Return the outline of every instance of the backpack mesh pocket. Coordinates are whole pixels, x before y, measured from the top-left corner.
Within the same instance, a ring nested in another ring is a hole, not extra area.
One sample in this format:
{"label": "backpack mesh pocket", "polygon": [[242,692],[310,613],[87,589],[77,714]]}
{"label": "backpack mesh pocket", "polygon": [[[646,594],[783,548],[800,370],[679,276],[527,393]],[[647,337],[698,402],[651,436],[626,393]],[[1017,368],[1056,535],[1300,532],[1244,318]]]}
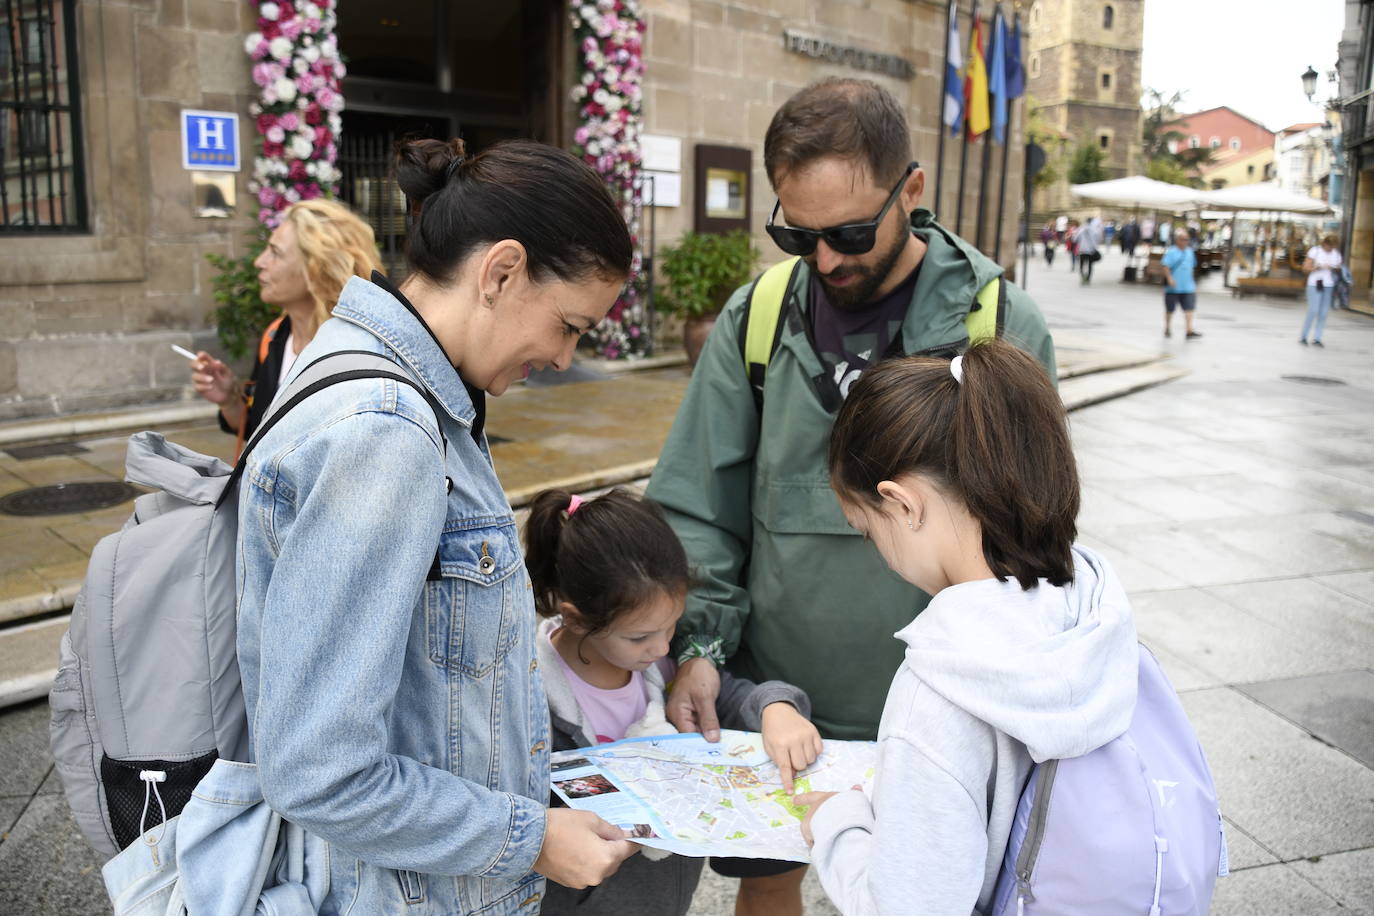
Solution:
{"label": "backpack mesh pocket", "polygon": [[[196,786],[209,771],[219,755],[215,750],[187,761],[142,760],[116,760],[104,755],[101,760],[101,774],[111,826],[120,849],[128,848],[140,835],[140,824],[145,831],[161,824],[163,806],[168,819],[177,816],[189,801]],[[165,771],[166,781],[154,784],[162,802],[160,807],[146,783],[140,779],[140,773],[147,770]]]}

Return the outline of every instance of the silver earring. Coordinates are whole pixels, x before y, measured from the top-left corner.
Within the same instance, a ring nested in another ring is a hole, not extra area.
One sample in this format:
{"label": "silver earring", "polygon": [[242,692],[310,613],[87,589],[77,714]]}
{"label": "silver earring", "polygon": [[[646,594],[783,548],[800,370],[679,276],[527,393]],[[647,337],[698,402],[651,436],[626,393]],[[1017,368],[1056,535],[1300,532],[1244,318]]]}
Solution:
{"label": "silver earring", "polygon": [[915,530],[915,526],[910,518],[908,518],[907,523],[907,527],[911,530]]}

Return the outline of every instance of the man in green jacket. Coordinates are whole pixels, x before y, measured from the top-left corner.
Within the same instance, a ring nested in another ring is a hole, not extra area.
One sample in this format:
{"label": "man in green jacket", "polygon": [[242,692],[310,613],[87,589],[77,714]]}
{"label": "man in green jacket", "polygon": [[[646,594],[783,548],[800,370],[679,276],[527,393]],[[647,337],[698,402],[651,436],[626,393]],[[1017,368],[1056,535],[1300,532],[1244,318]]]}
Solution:
{"label": "man in green jacket", "polygon": [[[765,166],[778,200],[767,231],[786,253],[804,256],[784,303],[777,342],[758,398],[741,353],[749,285],[734,292],[706,343],[646,493],[665,509],[699,576],[678,629],[675,651],[681,663],[666,712],[678,729],[719,737],[714,701],[719,688],[718,665],[758,682],[775,679],[801,686],[813,702],[813,720],[824,738],[874,740],[886,693],[903,654],[895,635],[930,599],[895,575],[847,524],[828,482],[827,449],[835,411],[860,371],[887,355],[927,353],[952,355],[968,344],[966,321],[980,291],[1003,273],[1001,267],[937,224],[921,204],[925,175],[911,159],[910,135],[903,111],[890,94],[870,81],[831,78],[799,91],[776,112],[765,137]],[[713,869],[742,878],[736,913],[800,913],[802,865],[725,859],[751,865]],[[1042,315],[1026,293],[1002,280],[1003,301],[997,306],[999,334],[1034,354],[1055,376],[1054,349]]]}

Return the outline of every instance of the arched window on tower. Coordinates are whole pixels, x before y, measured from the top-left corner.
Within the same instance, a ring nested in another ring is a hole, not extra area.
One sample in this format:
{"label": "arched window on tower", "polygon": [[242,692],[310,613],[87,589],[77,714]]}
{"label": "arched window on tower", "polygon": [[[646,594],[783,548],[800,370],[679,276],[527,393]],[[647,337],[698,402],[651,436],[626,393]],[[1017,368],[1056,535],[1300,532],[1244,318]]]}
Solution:
{"label": "arched window on tower", "polygon": [[1112,5],[1106,5],[1103,10],[1103,28],[1109,30],[1113,28],[1114,20],[1114,9]]}
{"label": "arched window on tower", "polygon": [[1031,28],[1038,28],[1041,23],[1041,7],[1039,3],[1035,3],[1032,7],[1030,13],[1030,24]]}

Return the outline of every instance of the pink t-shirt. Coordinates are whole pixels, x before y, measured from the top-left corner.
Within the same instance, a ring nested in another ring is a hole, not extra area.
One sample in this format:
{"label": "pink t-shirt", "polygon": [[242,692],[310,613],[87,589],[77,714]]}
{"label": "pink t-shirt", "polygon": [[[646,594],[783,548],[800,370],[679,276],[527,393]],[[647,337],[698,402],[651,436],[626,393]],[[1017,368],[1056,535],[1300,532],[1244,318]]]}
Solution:
{"label": "pink t-shirt", "polygon": [[558,654],[558,659],[579,707],[591,723],[596,743],[609,743],[623,739],[628,728],[643,717],[648,708],[642,672],[632,672],[629,682],[623,687],[610,689],[597,687],[586,682]]}

